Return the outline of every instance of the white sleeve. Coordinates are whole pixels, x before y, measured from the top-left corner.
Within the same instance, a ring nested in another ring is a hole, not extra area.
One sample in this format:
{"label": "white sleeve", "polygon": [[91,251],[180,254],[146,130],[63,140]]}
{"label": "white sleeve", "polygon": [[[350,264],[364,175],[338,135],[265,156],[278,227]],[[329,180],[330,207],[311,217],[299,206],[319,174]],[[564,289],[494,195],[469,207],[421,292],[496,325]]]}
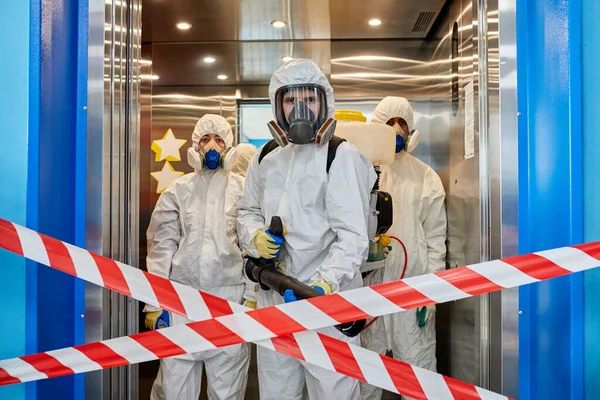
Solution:
{"label": "white sleeve", "polygon": [[[146,234],[147,238],[147,250],[146,264],[148,272],[168,279],[170,275],[172,259],[178,248],[181,235],[181,229],[179,215],[179,206],[175,194],[171,191],[167,189],[159,198],[152,214],[149,226]],[[161,310],[148,304],[144,310],[144,312]]]}
{"label": "white sleeve", "polygon": [[[244,264],[242,264],[244,286],[243,299],[248,301],[257,302],[257,299],[259,287],[258,284],[253,282],[246,276],[244,268]],[[247,177],[241,180],[240,194],[240,198],[236,202],[237,213],[239,213],[239,209],[245,188],[247,181]],[[241,247],[241,243],[238,231],[239,228],[236,217],[236,224],[237,244]]]}
{"label": "white sleeve", "polygon": [[439,177],[435,171],[429,170],[425,177],[423,189],[422,209],[420,217],[424,231],[425,238],[427,242],[427,249],[428,267],[427,272],[432,273],[438,271],[444,270],[446,265],[446,244],[447,222],[445,203],[445,192],[443,186]]}
{"label": "white sleeve", "polygon": [[257,302],[258,293],[259,289],[259,285],[260,284],[252,282],[249,278],[247,278],[244,273],[244,281],[245,287],[243,295],[243,299],[248,301]]}
{"label": "white sleeve", "polygon": [[262,190],[260,186],[260,173],[258,160],[262,147],[255,155],[249,163],[245,184],[244,194],[240,202],[237,221],[237,229],[240,247],[243,252],[247,252],[251,257],[258,257],[258,253],[253,243],[253,239],[257,231],[265,226],[265,222],[263,217],[261,204]]}
{"label": "white sleeve", "polygon": [[369,243],[368,230],[368,218],[370,194],[377,177],[372,164],[353,146],[344,142],[337,150],[336,156],[330,169],[326,195],[326,206],[331,228],[337,235],[337,240],[333,243],[325,260],[317,269],[317,273],[311,280],[310,285],[320,281],[324,281],[331,285],[333,291],[337,291],[350,283],[360,271],[360,266],[367,255]]}

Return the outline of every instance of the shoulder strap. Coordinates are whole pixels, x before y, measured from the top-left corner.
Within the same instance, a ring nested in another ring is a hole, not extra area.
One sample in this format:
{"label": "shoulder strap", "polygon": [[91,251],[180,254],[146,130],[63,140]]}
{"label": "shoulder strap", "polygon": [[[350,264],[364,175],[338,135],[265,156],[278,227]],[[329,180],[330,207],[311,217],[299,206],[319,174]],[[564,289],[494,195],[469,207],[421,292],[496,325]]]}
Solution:
{"label": "shoulder strap", "polygon": [[279,146],[277,142],[276,141],[272,139],[264,145],[259,156],[258,163],[260,164],[263,158],[278,147]]}
{"label": "shoulder strap", "polygon": [[328,151],[327,158],[326,171],[328,174],[332,163],[335,158],[336,152],[339,145],[346,141],[345,139],[338,137],[334,135],[329,141],[328,144]]}
{"label": "shoulder strap", "polygon": [[[333,136],[328,143],[328,150],[326,168],[326,172],[328,173],[335,157],[339,145],[346,141],[346,140],[336,136]],[[260,164],[263,158],[279,146],[275,140],[271,140],[264,145],[259,156],[258,163]]]}

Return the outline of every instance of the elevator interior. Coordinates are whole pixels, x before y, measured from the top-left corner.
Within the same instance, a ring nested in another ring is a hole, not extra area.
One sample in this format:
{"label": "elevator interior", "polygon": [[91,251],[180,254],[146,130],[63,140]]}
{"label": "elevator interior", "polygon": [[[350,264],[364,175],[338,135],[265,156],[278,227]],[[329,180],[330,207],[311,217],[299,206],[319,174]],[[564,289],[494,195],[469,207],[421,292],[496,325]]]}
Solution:
{"label": "elevator interior", "polygon": [[[110,151],[98,163],[109,170],[112,184],[103,181],[103,192],[111,201],[96,234],[105,253],[145,269],[145,232],[157,197],[157,183],[150,174],[164,168],[164,161],[156,162],[150,145],[170,129],[177,138],[189,140],[181,149],[182,160],[169,163],[177,171],[192,172],[184,157],[195,122],[206,113],[222,114],[232,125],[239,141],[261,144],[269,135],[264,122],[270,118],[267,90],[270,76],[286,57],[313,59],[331,79],[338,108],[361,110],[368,118],[379,100],[386,96],[407,96],[415,109],[415,125],[421,132],[420,144],[414,155],[435,169],[445,186],[448,219],[447,268],[516,254],[516,164],[507,161],[516,147],[515,1],[500,0],[417,0],[404,1],[316,0],[286,1],[271,0],[177,1],[152,0],[138,1],[106,0],[104,7],[90,8],[90,42],[104,40],[104,70],[90,75],[90,81],[102,73],[104,82],[97,98],[104,103],[104,114],[95,116]],[[509,291],[501,295],[477,297],[437,306],[437,351],[439,372],[516,398],[517,394],[517,293]],[[98,324],[86,326],[87,339],[119,336],[143,329],[142,306],[91,287],[87,288],[88,304],[103,316]],[[88,375],[86,389],[89,398],[147,398],[159,363]],[[258,398],[254,361],[249,375],[248,399]],[[140,206],[126,210],[118,206],[128,199]],[[287,22],[281,29],[271,25],[276,19]],[[138,77],[134,84],[119,77],[129,75]],[[176,27],[182,21],[192,25],[187,30]]]}

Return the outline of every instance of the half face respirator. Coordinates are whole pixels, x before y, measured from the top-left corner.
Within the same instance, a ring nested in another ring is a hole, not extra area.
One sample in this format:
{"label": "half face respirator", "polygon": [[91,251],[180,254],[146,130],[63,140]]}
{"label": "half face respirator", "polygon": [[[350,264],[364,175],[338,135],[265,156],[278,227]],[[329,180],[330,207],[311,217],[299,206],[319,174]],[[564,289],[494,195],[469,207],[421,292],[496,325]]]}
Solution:
{"label": "half face respirator", "polygon": [[226,151],[222,154],[217,150],[221,148],[213,140],[203,148],[206,150],[202,153],[193,149],[193,147],[189,148],[187,153],[188,163],[194,170],[199,171],[203,169],[214,170],[221,168],[227,169],[228,155],[231,151]]}
{"label": "half face respirator", "polygon": [[412,153],[416,148],[419,142],[420,132],[419,130],[412,130],[408,135],[406,139],[400,134],[396,134],[396,145],[395,152],[398,153],[403,150],[407,151],[408,153]]}

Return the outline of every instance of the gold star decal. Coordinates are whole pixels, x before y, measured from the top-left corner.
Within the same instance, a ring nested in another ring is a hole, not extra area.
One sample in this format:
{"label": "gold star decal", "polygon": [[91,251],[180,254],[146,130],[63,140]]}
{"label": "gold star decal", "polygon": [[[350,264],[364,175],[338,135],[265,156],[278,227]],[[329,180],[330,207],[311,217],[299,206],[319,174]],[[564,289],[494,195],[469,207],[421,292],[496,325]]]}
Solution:
{"label": "gold star decal", "polygon": [[176,161],[181,161],[180,149],[188,140],[178,139],[176,138],[171,129],[168,129],[162,139],[153,141],[151,148],[156,154],[155,161],[159,162],[164,160],[173,162]]}
{"label": "gold star decal", "polygon": [[184,172],[178,171],[175,170],[167,160],[164,165],[161,171],[153,172],[152,171],[151,176],[158,182],[157,186],[156,193],[160,194],[176,179],[184,175]]}

